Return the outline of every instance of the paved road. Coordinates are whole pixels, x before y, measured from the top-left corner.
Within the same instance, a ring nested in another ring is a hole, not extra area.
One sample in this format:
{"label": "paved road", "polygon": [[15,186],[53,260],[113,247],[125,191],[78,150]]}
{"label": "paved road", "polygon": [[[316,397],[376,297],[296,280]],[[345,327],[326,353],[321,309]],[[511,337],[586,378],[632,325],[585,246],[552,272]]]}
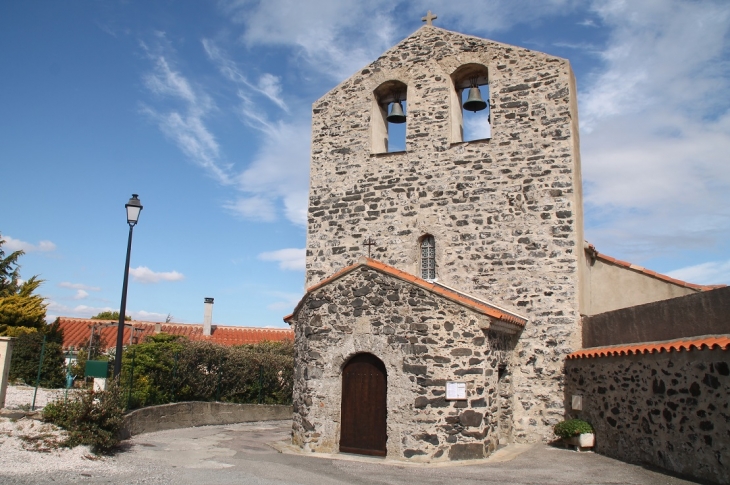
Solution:
{"label": "paved road", "polygon": [[96,471],[57,471],[50,473],[39,470],[28,476],[4,476],[0,469],[0,482],[7,484],[71,483],[180,484],[212,485],[245,484],[305,484],[318,485],[341,484],[480,484],[642,484],[659,484],[676,485],[693,483],[591,453],[581,453],[539,445],[517,445],[504,448],[480,464],[462,464],[418,465],[381,459],[341,455],[321,457],[296,453],[287,445],[290,432],[290,422],[260,422],[244,424],[181,429],[140,435],[129,442],[125,449]]}

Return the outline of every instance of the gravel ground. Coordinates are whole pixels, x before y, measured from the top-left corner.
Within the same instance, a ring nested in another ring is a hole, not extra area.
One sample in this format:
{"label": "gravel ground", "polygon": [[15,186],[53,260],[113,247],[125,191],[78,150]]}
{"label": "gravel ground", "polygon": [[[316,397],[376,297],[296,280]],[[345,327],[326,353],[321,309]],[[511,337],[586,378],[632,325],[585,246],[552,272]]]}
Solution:
{"label": "gravel ground", "polygon": [[[33,402],[33,397],[35,389],[34,387],[23,385],[17,386],[8,386],[6,393],[5,404],[5,409],[11,409],[13,410],[29,408]],[[36,409],[42,409],[48,402],[64,397],[65,389],[48,389],[38,388],[36,399]]]}

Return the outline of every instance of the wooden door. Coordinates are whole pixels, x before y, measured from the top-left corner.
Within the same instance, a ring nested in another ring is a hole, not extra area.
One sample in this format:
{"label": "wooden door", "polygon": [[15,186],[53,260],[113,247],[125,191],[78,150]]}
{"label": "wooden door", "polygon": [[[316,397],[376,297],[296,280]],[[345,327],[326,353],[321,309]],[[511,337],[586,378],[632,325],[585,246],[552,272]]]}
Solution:
{"label": "wooden door", "polygon": [[384,363],[372,354],[357,354],[344,367],[342,377],[341,431],[340,444],[340,452],[380,456],[386,456],[386,443],[387,439],[386,428],[387,409],[386,403],[387,378]]}

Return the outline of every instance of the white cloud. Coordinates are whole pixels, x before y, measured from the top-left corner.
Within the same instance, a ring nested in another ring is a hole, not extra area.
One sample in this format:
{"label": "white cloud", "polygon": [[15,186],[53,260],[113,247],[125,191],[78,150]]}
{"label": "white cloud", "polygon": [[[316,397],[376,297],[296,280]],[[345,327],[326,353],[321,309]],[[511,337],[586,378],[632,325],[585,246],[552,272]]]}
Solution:
{"label": "white cloud", "polygon": [[79,290],[94,291],[100,291],[102,288],[82,284],[78,283],[62,282],[58,284],[59,287]]}
{"label": "white cloud", "polygon": [[266,222],[272,222],[276,220],[276,209],[274,201],[270,197],[260,196],[253,196],[251,197],[240,197],[233,201],[226,203],[223,207],[240,217],[244,219],[261,221]]}
{"label": "white cloud", "polygon": [[595,1],[593,5],[603,24],[610,28],[609,40],[602,53],[603,67],[595,72],[581,98],[581,138],[587,229],[587,239],[631,259],[663,255],[680,250],[713,247],[730,238],[730,165],[726,162],[730,148],[730,98],[718,94],[730,90],[727,37],[730,33],[730,5],[716,2],[687,2],[675,0],[660,2]]}
{"label": "white cloud", "polygon": [[188,158],[201,167],[211,176],[222,184],[228,184],[231,165],[222,163],[219,144],[206,125],[205,118],[215,107],[211,98],[201,89],[196,89],[186,77],[172,66],[170,58],[175,55],[165,40],[163,34],[158,34],[158,43],[153,49],[142,43],[143,48],[153,62],[153,70],[145,75],[143,79],[146,86],[153,94],[179,103],[177,108],[154,109],[145,105],[141,110],[155,120],[161,130]]}
{"label": "white cloud", "polygon": [[274,311],[289,312],[293,311],[303,295],[298,293],[276,292],[271,292],[270,295],[275,297],[280,300],[266,306],[268,309]]}
{"label": "white cloud", "polygon": [[[119,308],[103,307],[96,307],[85,305],[79,305],[72,307],[62,304],[52,300],[48,300],[47,313],[46,321],[52,322],[58,317],[85,318],[89,318],[102,312],[119,311]],[[164,322],[168,314],[140,310],[140,311],[127,310],[126,315],[137,321],[157,321]]]}
{"label": "white cloud", "polygon": [[258,255],[258,259],[265,261],[275,261],[279,263],[279,268],[284,270],[303,271],[305,270],[306,251],[304,248],[287,248],[274,251],[262,253]]}
{"label": "white cloud", "polygon": [[89,295],[89,293],[87,291],[80,289],[78,291],[77,289],[76,295],[72,298],[75,300],[79,300],[87,298]]}
{"label": "white cloud", "polygon": [[50,252],[55,250],[56,246],[53,242],[45,240],[41,241],[36,245],[4,235],[1,238],[5,240],[4,249],[10,252],[21,250],[27,253],[34,252]]}
{"label": "white cloud", "polygon": [[140,321],[165,322],[167,315],[162,313],[153,312],[149,312],[144,310],[138,311],[133,311],[126,313],[131,316],[133,320]]}
{"label": "white cloud", "polygon": [[142,283],[158,283],[164,281],[180,281],[184,279],[184,275],[176,271],[166,272],[156,272],[144,266],[139,266],[138,268],[129,268],[129,273],[133,278],[133,280]]}
{"label": "white cloud", "polygon": [[242,69],[234,62],[210,39],[205,39],[201,42],[210,60],[214,62],[222,75],[240,87],[244,88],[248,91],[257,93],[264,96],[275,104],[285,112],[289,113],[289,109],[282,96],[281,78],[269,73],[262,74],[256,84],[249,81],[247,76],[243,74]]}
{"label": "white cloud", "polygon": [[669,272],[668,276],[693,283],[709,285],[718,284],[730,284],[730,260],[724,261],[716,261],[703,263],[682,268]]}
{"label": "white cloud", "polygon": [[60,316],[78,318],[89,318],[101,312],[110,311],[118,311],[119,308],[114,309],[110,307],[93,307],[86,305],[78,305],[74,307],[70,307],[52,300],[47,300],[47,320],[51,321]]}

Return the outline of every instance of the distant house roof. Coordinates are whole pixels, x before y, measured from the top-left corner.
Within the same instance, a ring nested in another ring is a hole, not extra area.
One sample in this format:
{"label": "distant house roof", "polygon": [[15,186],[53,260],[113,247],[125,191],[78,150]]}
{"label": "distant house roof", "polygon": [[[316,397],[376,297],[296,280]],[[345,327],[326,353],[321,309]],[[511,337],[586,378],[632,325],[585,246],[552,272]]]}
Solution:
{"label": "distant house roof", "polygon": [[710,349],[730,350],[730,335],[706,335],[702,336],[676,339],[667,341],[648,342],[616,345],[599,347],[587,348],[576,351],[567,356],[568,359],[574,359],[593,358],[657,353],[663,353]]}
{"label": "distant house roof", "polygon": [[471,296],[446,287],[437,283],[427,281],[376,260],[364,257],[358,262],[343,269],[307,289],[305,294],[296,307],[292,314],[284,317],[284,321],[289,322],[300,309],[308,295],[320,288],[362,267],[367,267],[407,282],[461,305],[488,316],[523,328],[527,322],[527,318]]}
{"label": "distant house roof", "polygon": [[[124,344],[135,343],[142,343],[145,337],[159,333],[186,336],[189,340],[198,341],[205,341],[228,346],[258,343],[262,341],[273,341],[294,340],[293,330],[284,329],[212,325],[211,336],[203,336],[203,324],[186,324],[128,321],[124,331]],[[97,332],[101,331],[101,344],[104,349],[116,347],[117,328],[116,321],[108,320],[99,320],[59,317],[60,328],[63,332],[64,337],[63,348],[67,349],[73,347],[77,349],[88,347],[92,326],[97,326]]]}
{"label": "distant house roof", "polygon": [[714,289],[725,287],[726,285],[722,284],[716,285],[702,285],[690,283],[662,274],[656,272],[634,264],[621,260],[612,257],[598,252],[594,245],[586,242],[587,246],[585,248],[594,258],[644,274],[676,285],[700,291],[708,291]]}

